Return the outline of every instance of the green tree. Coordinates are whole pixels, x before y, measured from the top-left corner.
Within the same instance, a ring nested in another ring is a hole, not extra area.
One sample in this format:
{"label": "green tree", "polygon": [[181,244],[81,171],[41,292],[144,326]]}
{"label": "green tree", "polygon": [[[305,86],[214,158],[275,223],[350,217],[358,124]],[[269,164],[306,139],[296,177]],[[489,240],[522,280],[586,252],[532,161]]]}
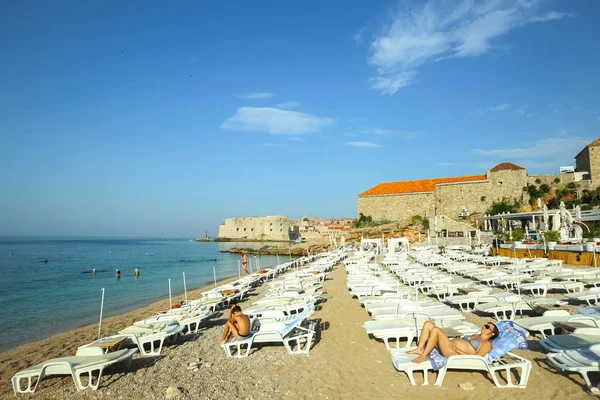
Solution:
{"label": "green tree", "polygon": [[560,238],[560,235],[558,231],[552,230],[551,231],[547,231],[544,233],[544,237],[547,242],[558,242]]}
{"label": "green tree", "polygon": [[505,198],[500,199],[502,200],[494,201],[492,204],[486,211],[486,214],[493,215],[500,214],[504,212],[516,213],[522,204],[517,200],[513,200]]}
{"label": "green tree", "polygon": [[[512,231],[512,235],[513,241],[521,241],[523,240],[525,236],[523,230],[519,229],[516,229]],[[509,235],[510,237],[510,234]]]}

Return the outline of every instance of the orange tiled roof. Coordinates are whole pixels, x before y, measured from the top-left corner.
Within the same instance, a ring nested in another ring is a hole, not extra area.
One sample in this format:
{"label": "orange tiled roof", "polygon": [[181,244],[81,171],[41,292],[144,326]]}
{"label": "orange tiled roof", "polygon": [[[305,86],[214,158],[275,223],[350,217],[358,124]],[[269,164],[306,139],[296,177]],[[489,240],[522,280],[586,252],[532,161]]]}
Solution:
{"label": "orange tiled roof", "polygon": [[483,180],[487,180],[487,176],[485,174],[481,175],[463,176],[456,177],[438,178],[421,180],[394,182],[387,182],[376,186],[358,195],[361,196],[394,194],[425,192],[433,192],[437,184],[463,182]]}
{"label": "orange tiled roof", "polygon": [[505,170],[523,170],[526,169],[515,164],[508,162],[503,162],[490,169],[490,172],[495,172]]}

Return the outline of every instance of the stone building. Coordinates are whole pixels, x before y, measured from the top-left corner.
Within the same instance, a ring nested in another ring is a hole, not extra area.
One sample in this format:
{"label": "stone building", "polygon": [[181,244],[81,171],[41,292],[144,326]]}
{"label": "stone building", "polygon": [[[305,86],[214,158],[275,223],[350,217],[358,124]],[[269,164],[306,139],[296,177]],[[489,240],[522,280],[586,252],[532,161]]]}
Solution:
{"label": "stone building", "polygon": [[268,216],[264,217],[253,217],[231,218],[226,219],[224,224],[219,225],[219,238],[223,238],[235,240],[266,241],[291,241],[290,234],[294,234],[290,230],[290,223],[287,216]]}
{"label": "stone building", "polygon": [[445,216],[451,219],[458,219],[473,213],[484,213],[493,202],[504,198],[525,201],[529,200],[528,195],[523,188],[531,184],[549,184],[557,182],[563,185],[575,182],[578,191],[587,190],[600,183],[600,138],[585,147],[576,157],[576,166],[575,173],[535,175],[528,175],[526,169],[509,162],[498,164],[484,174],[478,175],[382,183],[358,195],[358,213],[371,216],[375,220],[385,219],[406,223],[415,215],[426,217]]}
{"label": "stone building", "polygon": [[576,164],[576,173],[583,173],[582,179],[589,179],[592,186],[597,186],[600,182],[600,138],[599,138],[589,144],[575,156]]}

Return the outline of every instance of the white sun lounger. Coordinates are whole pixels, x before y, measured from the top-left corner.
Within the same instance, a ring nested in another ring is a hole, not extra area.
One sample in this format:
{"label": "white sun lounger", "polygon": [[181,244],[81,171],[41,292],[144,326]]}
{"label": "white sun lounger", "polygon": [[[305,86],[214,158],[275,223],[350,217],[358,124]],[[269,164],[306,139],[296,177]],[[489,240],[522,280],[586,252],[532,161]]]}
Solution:
{"label": "white sun lounger", "polygon": [[396,314],[396,310],[385,313],[379,313],[372,318],[375,320],[391,320],[399,318],[407,318],[419,315],[419,319],[423,318],[438,321],[461,320],[465,318],[463,314],[457,310],[449,308],[436,308],[434,309],[422,310],[402,311]]}
{"label": "white sun lounger", "polygon": [[532,311],[531,306],[525,302],[517,295],[505,297],[502,301],[480,304],[475,307],[475,310],[482,313],[493,314],[497,320],[515,319],[516,313],[520,311],[520,315],[525,311]]}
{"label": "white sun lounger", "polygon": [[[469,355],[459,355],[448,357],[445,365],[439,370],[435,385],[442,386],[446,373],[448,369],[471,370],[478,370],[487,371],[491,376],[497,388],[525,388],[527,384],[532,367],[531,361],[510,352],[511,347],[503,348],[506,352],[501,351],[497,353],[492,357],[491,353],[485,356]],[[394,367],[398,370],[406,373],[412,385],[416,385],[413,373],[421,370],[424,376],[424,384],[428,384],[428,371],[433,369],[432,363],[428,360],[421,363],[413,363],[412,360],[418,356],[405,353],[413,348],[397,348],[390,351]],[[519,373],[519,380],[513,383],[513,375],[510,370],[517,370]],[[501,374],[506,378],[506,383],[502,382],[499,378]],[[501,335],[498,340],[504,340]],[[500,349],[504,347],[497,347]]]}
{"label": "white sun lounger", "polygon": [[286,322],[269,320],[269,322],[261,323],[259,319],[252,322],[253,327],[258,326],[258,330],[250,332],[249,337],[239,340],[234,338],[222,345],[228,357],[241,358],[248,357],[251,349],[254,344],[263,343],[280,343],[284,345],[289,354],[308,354],[310,350],[315,332],[316,323],[312,321],[306,326],[301,326],[305,320],[304,316],[300,315]]}
{"label": "white sun lounger", "polygon": [[600,350],[596,344],[588,349],[567,350],[557,353],[550,353],[546,355],[548,362],[558,370],[562,372],[577,372],[582,376],[587,386],[588,390],[592,391],[596,388],[591,383],[589,377],[589,372],[600,372]]}
{"label": "white sun lounger", "polygon": [[[143,325],[132,325],[120,331],[119,330],[119,335],[127,336],[129,340],[128,344],[132,344],[136,345],[143,356],[156,356],[161,353],[164,342],[166,339],[182,332],[185,327],[176,322],[178,321],[164,321]],[[145,349],[147,345],[150,349]]]}
{"label": "white sun lounger", "polygon": [[[483,357],[475,355],[464,355],[452,356],[448,358],[447,365],[439,371],[435,384],[437,386],[442,386],[445,375],[448,369],[473,370],[482,370],[488,372],[497,388],[525,388],[532,368],[530,361],[513,353],[509,352],[503,356],[494,361],[490,365]],[[429,360],[419,363],[414,363],[411,361],[419,356],[415,354],[407,354],[406,352],[416,348],[414,347],[407,347],[405,348],[396,348],[390,350],[393,364],[396,370],[406,373],[411,385],[416,385],[416,381],[414,377],[414,372],[423,372],[424,385],[428,385],[428,372],[433,370],[433,366]],[[520,380],[514,383],[511,372],[511,370],[519,370]],[[501,382],[498,376],[502,373],[508,379],[508,383]]]}
{"label": "white sun lounger", "polygon": [[581,327],[589,326],[590,327],[599,327],[597,321],[592,318],[581,315],[573,315],[565,310],[549,310],[544,312],[543,316],[518,319],[513,322],[524,329],[525,329],[531,333],[535,333],[539,332],[542,336],[544,338],[551,335],[556,335],[555,331],[558,327],[556,323],[565,323]]}
{"label": "white sun lounger", "polygon": [[566,281],[553,282],[549,281],[537,281],[539,282],[521,284],[520,288],[523,293],[531,292],[532,295],[537,296],[546,297],[548,290],[559,290],[567,292],[569,294],[573,293],[582,292],[584,287],[584,284],[580,282]]}
{"label": "white sun lounger", "polygon": [[600,287],[592,287],[588,291],[584,291],[576,293],[569,293],[565,295],[569,300],[578,301],[580,302],[585,301],[589,306],[593,306],[597,305],[598,301],[600,298]]}
{"label": "white sun lounger", "polygon": [[571,334],[565,334],[548,336],[547,338],[540,339],[539,343],[547,350],[551,352],[558,352],[577,349],[588,348],[593,345],[600,343],[600,328],[578,328]]}
{"label": "white sun lounger", "polygon": [[395,300],[384,303],[370,304],[372,305],[365,306],[365,309],[374,316],[380,313],[387,313],[391,311],[395,312],[397,307],[399,309],[400,313],[408,311],[421,310],[427,310],[441,308],[448,308],[448,306],[443,303],[435,301],[421,301],[417,303],[409,300],[401,299],[397,301]]}
{"label": "white sun lounger", "polygon": [[[100,385],[104,368],[116,363],[124,361],[130,362],[131,358],[137,351],[137,349],[125,349],[114,352],[103,354],[100,348],[97,355],[80,355],[51,359],[18,372],[12,377],[12,385],[15,393],[33,393],[37,388],[41,380],[46,376],[59,375],[71,375],[78,391],[88,388],[96,390]],[[87,385],[82,380],[82,376],[87,375]],[[27,379],[27,386],[22,385],[22,379]],[[94,381],[93,376],[95,372],[98,372],[98,376]]]}

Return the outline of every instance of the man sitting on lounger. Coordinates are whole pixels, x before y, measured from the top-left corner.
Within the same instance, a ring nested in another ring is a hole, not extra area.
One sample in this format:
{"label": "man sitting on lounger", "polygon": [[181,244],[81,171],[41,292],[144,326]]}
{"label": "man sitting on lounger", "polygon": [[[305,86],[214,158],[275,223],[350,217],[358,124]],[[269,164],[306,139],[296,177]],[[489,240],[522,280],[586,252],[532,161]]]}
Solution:
{"label": "man sitting on lounger", "polygon": [[246,338],[250,333],[250,321],[248,316],[242,313],[241,307],[238,305],[233,305],[229,312],[228,321],[226,324],[218,346],[220,346],[230,340],[232,335],[238,340],[242,340]]}
{"label": "man sitting on lounger", "polygon": [[417,363],[424,362],[435,347],[445,357],[449,357],[455,355],[466,354],[484,356],[492,350],[492,345],[491,341],[499,335],[499,331],[495,324],[491,322],[486,323],[483,327],[480,334],[476,334],[463,338],[457,338],[450,340],[444,332],[431,321],[426,321],[423,326],[417,348],[406,353],[411,354],[417,354],[420,356],[411,361]]}

